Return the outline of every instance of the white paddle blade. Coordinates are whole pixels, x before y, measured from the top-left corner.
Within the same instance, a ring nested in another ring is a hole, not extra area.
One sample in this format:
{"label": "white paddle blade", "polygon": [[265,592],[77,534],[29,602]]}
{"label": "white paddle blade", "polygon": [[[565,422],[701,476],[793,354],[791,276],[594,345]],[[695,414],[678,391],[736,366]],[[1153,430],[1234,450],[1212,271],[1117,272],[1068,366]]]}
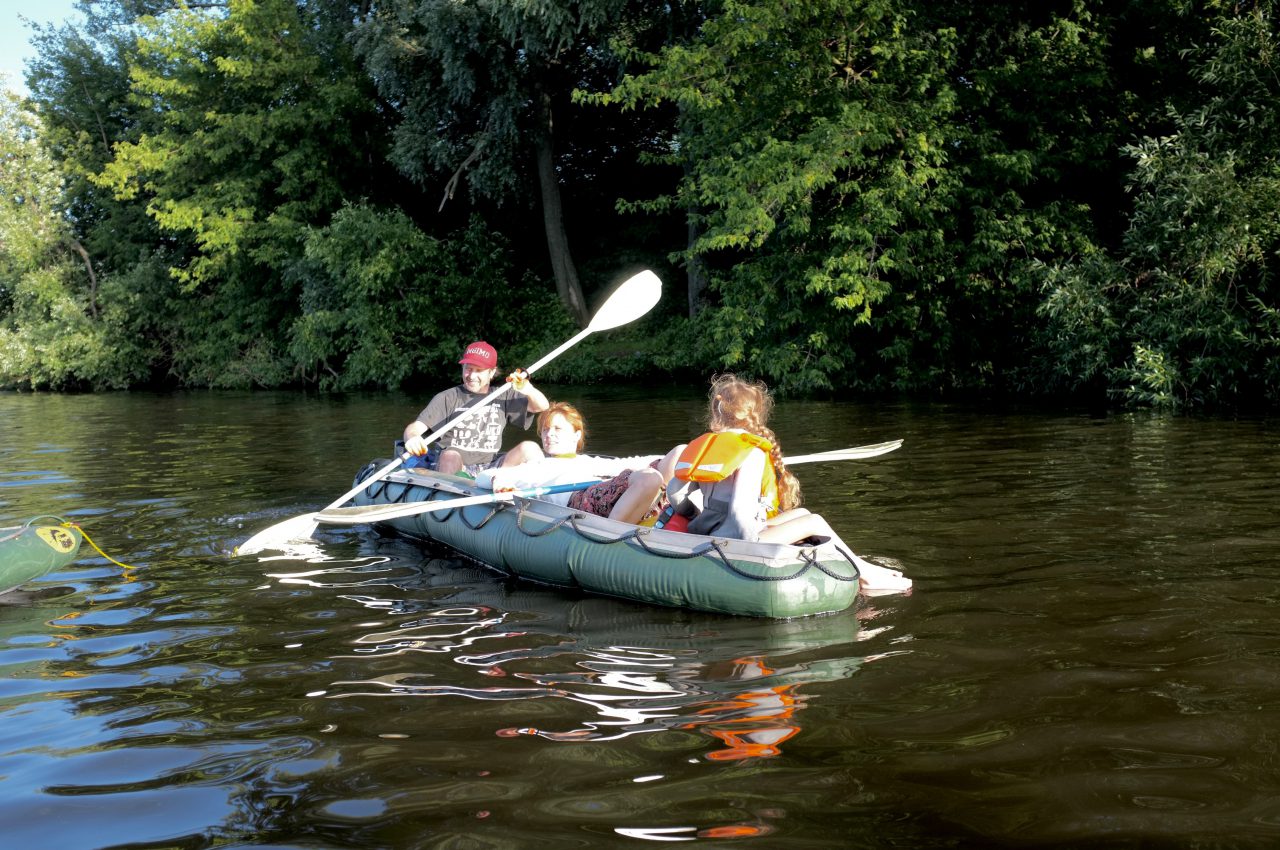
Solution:
{"label": "white paddle blade", "polygon": [[316,513],[309,513],[288,519],[264,529],[248,539],[235,550],[235,555],[246,555],[255,554],[266,549],[281,550],[291,542],[309,540],[317,528]]}
{"label": "white paddle blade", "polygon": [[589,331],[596,332],[621,326],[637,319],[649,312],[661,298],[662,285],[657,275],[650,270],[645,270],[624,281],[609,297],[596,313],[589,326]]}
{"label": "white paddle blade", "polygon": [[806,463],[870,458],[891,452],[899,448],[903,442],[902,438],[881,443],[822,452],[784,458],[785,464],[790,465]]}

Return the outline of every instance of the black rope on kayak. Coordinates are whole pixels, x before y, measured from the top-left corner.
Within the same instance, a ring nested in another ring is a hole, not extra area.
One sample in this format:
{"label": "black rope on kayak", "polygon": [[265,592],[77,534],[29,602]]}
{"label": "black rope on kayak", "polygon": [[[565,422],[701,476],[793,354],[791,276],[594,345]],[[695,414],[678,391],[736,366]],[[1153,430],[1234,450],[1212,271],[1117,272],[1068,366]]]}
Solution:
{"label": "black rope on kayak", "polygon": [[588,542],[609,545],[634,539],[640,543],[638,529],[633,529],[615,538],[598,537],[585,531],[578,525],[578,520],[587,518],[582,514],[577,514],[570,517],[570,523],[577,534]]}
{"label": "black rope on kayak", "polygon": [[516,527],[527,536],[534,537],[544,536],[568,523],[578,535],[589,542],[604,545],[610,545],[634,540],[647,553],[666,558],[684,560],[706,557],[714,562],[718,560],[724,567],[738,576],[752,580],[772,582],[793,580],[802,576],[812,567],[816,567],[822,572],[839,581],[857,580],[856,565],[854,578],[848,578],[832,572],[822,565],[811,551],[802,550],[801,557],[805,563],[793,573],[788,575],[761,575],[741,569],[734,564],[717,541],[712,540],[687,552],[666,551],[652,547],[644,540],[652,530],[644,527],[634,529],[616,537],[604,537],[585,531],[577,521],[586,518],[587,514],[579,513],[569,514],[552,521],[540,530],[532,531],[525,528],[524,521],[530,502],[520,504],[516,519]]}
{"label": "black rope on kayak", "polygon": [[570,523],[577,534],[590,542],[606,545],[633,540],[648,553],[667,558],[685,560],[706,557],[713,561],[717,560],[708,553],[714,551],[722,565],[729,570],[743,577],[759,581],[782,581],[797,577],[803,574],[807,567],[790,576],[762,576],[744,571],[734,566],[718,543],[713,540],[699,546],[686,553],[659,550],[648,545],[643,538],[651,531],[647,528],[636,528],[613,539],[599,537],[586,533],[575,521],[583,515],[570,516]]}
{"label": "black rope on kayak", "polygon": [[[384,478],[374,483],[367,491],[371,499],[376,501],[381,495],[388,492],[392,483]],[[378,467],[377,462],[370,462],[357,476],[355,482],[357,485],[371,475]],[[406,502],[409,489],[408,485],[402,485],[398,495],[387,500],[392,503]]]}
{"label": "black rope on kayak", "polygon": [[853,576],[849,577],[838,574],[828,569],[819,561],[815,550],[802,550],[801,559],[811,564],[825,574],[838,581],[857,581],[860,577],[860,571],[853,557],[840,546],[836,545],[834,547],[853,568]]}
{"label": "black rope on kayak", "polygon": [[479,530],[489,523],[502,510],[507,506],[503,504],[499,503],[492,506],[486,516],[477,524],[472,524],[463,511],[464,509],[457,509],[461,520],[471,530]]}
{"label": "black rope on kayak", "polygon": [[706,556],[713,561],[717,560],[709,555],[713,550],[723,566],[738,576],[757,581],[775,582],[791,580],[802,577],[812,566],[837,581],[856,581],[859,575],[856,565],[844,551],[840,552],[854,567],[854,575],[849,577],[838,574],[825,567],[818,559],[815,551],[802,549],[800,555],[804,565],[790,575],[761,575],[741,569],[728,557],[719,542],[712,540],[686,553],[671,552],[653,548],[643,540],[652,530],[646,528],[637,528],[612,540],[594,537],[585,533],[573,522],[573,528],[578,534],[588,541],[605,544],[633,540],[648,553],[668,558],[689,559]]}
{"label": "black rope on kayak", "polygon": [[[471,530],[479,530],[489,523],[505,505],[497,504],[477,523],[471,522],[461,508],[454,508],[442,511],[425,512],[423,516],[441,523],[448,522],[456,512],[462,523]],[[401,488],[395,496],[389,496],[386,501],[392,504],[407,503],[412,489],[416,485],[383,479],[369,487],[369,497],[374,500],[390,491],[391,486],[397,485]],[[417,500],[428,502],[437,501],[447,495],[441,490],[430,488],[430,493],[427,498]],[[376,463],[372,463],[355,479],[357,483],[378,467]]]}
{"label": "black rope on kayak", "polygon": [[645,528],[643,529],[636,529],[634,538],[637,544],[648,553],[657,555],[663,557],[680,558],[684,559],[700,557],[709,550],[709,544],[694,550],[687,554],[683,555],[679,553],[667,552],[651,547],[645,540],[652,529]]}
{"label": "black rope on kayak", "polygon": [[[545,536],[569,524],[574,532],[585,540],[601,545],[610,545],[634,540],[645,552],[661,557],[680,560],[690,560],[702,557],[718,562],[731,572],[746,579],[771,582],[788,581],[801,577],[811,568],[815,568],[836,581],[847,582],[859,580],[860,572],[853,557],[840,546],[834,547],[853,568],[853,576],[844,576],[824,566],[813,549],[800,549],[801,567],[790,575],[760,575],[738,568],[728,556],[718,541],[712,540],[687,552],[666,551],[652,547],[645,539],[653,530],[646,527],[638,527],[616,537],[603,537],[586,531],[578,522],[589,515],[577,512],[564,515],[553,520],[539,530],[525,528],[525,519],[532,501],[522,500],[517,507],[515,525],[522,534],[535,538]],[[466,527],[474,531],[480,530],[503,510],[509,507],[509,503],[496,503],[478,523],[471,523],[462,508],[428,512],[423,515],[440,523],[448,522],[456,512]],[[375,499],[388,492],[392,482],[383,479],[371,487],[370,497]],[[402,483],[400,491],[390,501],[397,504],[406,500],[412,485]],[[372,462],[357,478],[357,483],[378,467]],[[433,501],[444,495],[443,491],[431,488],[430,496],[425,501]]]}
{"label": "black rope on kayak", "polygon": [[801,553],[801,559],[806,562],[792,574],[783,576],[760,576],[743,570],[733,565],[724,554],[719,545],[716,541],[712,541],[706,546],[715,547],[726,567],[735,574],[745,578],[761,581],[771,581],[771,582],[792,580],[802,576],[813,566],[822,567],[814,561],[804,558],[804,552]]}
{"label": "black rope on kayak", "polygon": [[[446,510],[426,512],[423,516],[441,523],[448,522],[456,512],[462,524],[471,530],[476,531],[482,529],[506,506],[500,503],[491,506],[487,514],[477,523],[473,523],[467,516],[465,512],[465,507],[459,508],[451,508]],[[425,501],[434,501],[434,496],[439,495],[442,491],[433,491],[432,497]]]}
{"label": "black rope on kayak", "polygon": [[[371,462],[357,474],[354,484],[358,484],[362,482],[375,472],[378,467],[377,462]],[[377,488],[369,491],[372,495],[382,494],[389,482],[384,478],[372,485]]]}
{"label": "black rope on kayak", "polygon": [[531,531],[524,527],[524,521],[529,505],[527,501],[519,505],[515,522],[517,528],[527,536],[536,538],[544,536],[558,529],[568,522],[576,520],[582,514],[567,514],[551,522],[541,530]]}
{"label": "black rope on kayak", "polygon": [[[691,559],[706,556],[713,560],[707,553],[714,551],[726,567],[732,571],[737,571],[718,543],[713,540],[685,553],[666,551],[654,548],[647,543],[644,538],[652,531],[648,528],[638,528],[619,539],[634,539],[638,545],[648,553],[664,557],[676,559]],[[775,579],[747,574],[743,574],[756,579],[766,581],[771,581]]]}
{"label": "black rope on kayak", "polygon": [[[401,489],[393,495],[387,495],[383,503],[392,504],[407,503],[412,485],[401,482],[393,482],[385,478],[376,482],[367,489],[368,497],[376,502],[385,494],[389,494],[394,483]],[[441,522],[448,521],[458,509],[451,509],[440,512],[428,512],[423,515]],[[354,483],[358,484],[379,467],[377,462],[371,462],[357,476]],[[432,502],[443,495],[442,491],[431,488],[428,497],[420,501]],[[484,525],[492,517],[487,517],[477,526],[472,526],[463,515],[462,522],[474,530]]]}

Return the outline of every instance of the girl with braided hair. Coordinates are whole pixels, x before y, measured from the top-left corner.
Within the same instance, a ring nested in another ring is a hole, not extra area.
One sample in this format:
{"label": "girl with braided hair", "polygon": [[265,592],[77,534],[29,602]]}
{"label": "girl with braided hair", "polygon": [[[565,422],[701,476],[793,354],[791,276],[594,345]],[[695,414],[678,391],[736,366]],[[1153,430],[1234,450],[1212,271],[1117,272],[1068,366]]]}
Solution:
{"label": "girl with braided hair", "polygon": [[768,425],[774,402],[765,385],[728,374],[714,377],[709,393],[708,432],[690,443],[673,449],[667,458],[676,457],[674,478],[666,484],[671,506],[661,521],[666,528],[704,535],[718,535],[759,542],[794,543],[810,538],[835,541],[859,567],[863,591],[895,592],[911,588],[911,582],[900,574],[854,556],[822,517],[801,507],[800,483],[786,467],[778,439]]}
{"label": "girl with braided hair", "polygon": [[714,432],[743,431],[761,438],[769,443],[767,453],[775,475],[777,488],[777,510],[785,512],[798,507],[801,503],[800,484],[793,474],[786,468],[778,439],[767,423],[773,410],[773,398],[763,383],[746,381],[731,374],[714,377],[710,389],[709,429]]}

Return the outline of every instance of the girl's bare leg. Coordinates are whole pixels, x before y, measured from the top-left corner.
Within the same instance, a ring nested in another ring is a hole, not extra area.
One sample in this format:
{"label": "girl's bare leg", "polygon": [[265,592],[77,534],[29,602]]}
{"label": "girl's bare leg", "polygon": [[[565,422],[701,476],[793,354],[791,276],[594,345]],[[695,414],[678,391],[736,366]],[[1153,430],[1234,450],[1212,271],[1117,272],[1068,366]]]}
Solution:
{"label": "girl's bare leg", "polygon": [[760,536],[762,542],[791,543],[811,536],[829,538],[852,557],[860,575],[860,588],[864,594],[874,595],[909,591],[913,583],[900,572],[877,565],[856,555],[821,516],[807,512],[802,508],[774,516]]}
{"label": "girl's bare leg", "polygon": [[659,472],[651,467],[634,471],[629,475],[627,488],[609,513],[609,518],[634,524],[640,521],[649,510],[663,487],[665,480]]}
{"label": "girl's bare leg", "polygon": [[679,457],[683,452],[688,444],[681,444],[676,446],[666,454],[659,464],[657,470],[660,474],[664,483],[669,482],[674,475],[674,469]]}
{"label": "girl's bare leg", "polygon": [[510,467],[543,459],[545,455],[540,445],[532,441],[522,441],[506,453],[500,465],[502,467]]}

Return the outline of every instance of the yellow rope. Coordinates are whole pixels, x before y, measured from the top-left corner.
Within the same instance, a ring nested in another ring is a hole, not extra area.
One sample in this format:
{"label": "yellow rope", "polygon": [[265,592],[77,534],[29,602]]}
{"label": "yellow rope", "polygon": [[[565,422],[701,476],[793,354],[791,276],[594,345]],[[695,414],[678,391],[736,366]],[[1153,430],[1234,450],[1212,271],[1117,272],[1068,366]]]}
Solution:
{"label": "yellow rope", "polygon": [[76,528],[82,536],[91,546],[95,550],[106,559],[112,563],[129,570],[138,568],[133,566],[125,564],[112,558],[108,555],[94,542],[83,528],[76,523],[64,521],[62,525],[69,528]]}

